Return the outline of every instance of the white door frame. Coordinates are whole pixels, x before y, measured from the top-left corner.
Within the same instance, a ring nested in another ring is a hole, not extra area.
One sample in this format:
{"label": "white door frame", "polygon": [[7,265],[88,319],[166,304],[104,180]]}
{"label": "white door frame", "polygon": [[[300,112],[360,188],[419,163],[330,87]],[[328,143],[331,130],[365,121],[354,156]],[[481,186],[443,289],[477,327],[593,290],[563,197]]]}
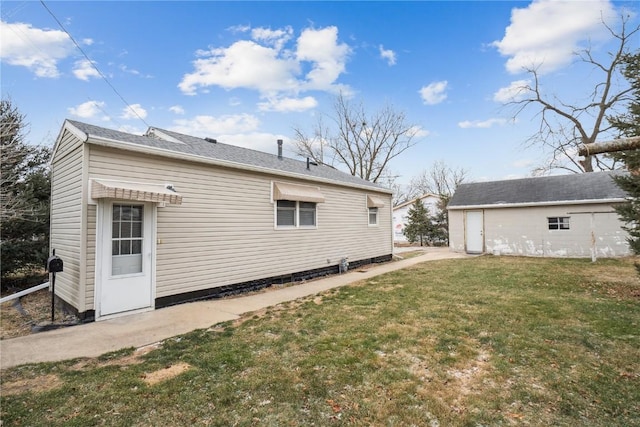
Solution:
{"label": "white door frame", "polygon": [[[464,211],[465,237],[465,251],[468,253],[484,253],[484,212],[481,210]],[[471,213],[471,217],[475,217],[472,221],[468,221]]]}
{"label": "white door frame", "polygon": [[[103,199],[98,202],[96,220],[96,224],[95,277],[94,295],[95,321],[104,320],[125,315],[152,310],[155,308],[156,286],[156,240],[157,218],[157,203],[139,202],[126,200]],[[104,260],[106,256],[105,249],[106,240],[111,241],[111,235],[105,235],[105,226],[104,221],[111,221],[111,211],[113,204],[140,204],[144,205],[145,213],[145,221],[150,219],[150,236],[145,237],[150,249],[143,254],[143,264],[144,266],[145,256],[148,264],[150,285],[149,306],[137,309],[102,315],[102,308],[101,299],[104,274],[112,268],[109,262],[106,266]]]}

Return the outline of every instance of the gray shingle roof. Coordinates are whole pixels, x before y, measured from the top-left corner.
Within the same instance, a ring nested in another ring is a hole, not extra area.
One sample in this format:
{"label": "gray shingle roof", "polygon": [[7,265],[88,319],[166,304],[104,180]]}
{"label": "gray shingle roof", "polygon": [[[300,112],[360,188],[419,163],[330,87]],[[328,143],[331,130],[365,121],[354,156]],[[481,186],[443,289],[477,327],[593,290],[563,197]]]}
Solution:
{"label": "gray shingle roof", "polygon": [[619,199],[626,197],[626,193],[617,186],[612,178],[616,174],[623,173],[618,171],[610,171],[531,178],[462,184],[458,187],[449,204],[449,208],[465,206],[477,206],[519,204],[528,204],[562,202],[574,202],[590,200]]}
{"label": "gray shingle roof", "polygon": [[[149,135],[136,135],[72,120],[66,120],[70,124],[91,137],[105,138],[113,141],[139,145],[154,149],[161,149],[169,151],[250,166],[267,169],[275,172],[292,173],[305,176],[312,180],[317,179],[336,181],[341,183],[369,187],[387,192],[391,192],[381,186],[343,172],[326,165],[312,165],[307,170],[307,162],[288,158],[279,159],[277,155],[217,142],[209,142],[204,139],[157,128],[154,129],[178,140],[182,143],[168,141]],[[278,150],[274,140],[274,152]]]}

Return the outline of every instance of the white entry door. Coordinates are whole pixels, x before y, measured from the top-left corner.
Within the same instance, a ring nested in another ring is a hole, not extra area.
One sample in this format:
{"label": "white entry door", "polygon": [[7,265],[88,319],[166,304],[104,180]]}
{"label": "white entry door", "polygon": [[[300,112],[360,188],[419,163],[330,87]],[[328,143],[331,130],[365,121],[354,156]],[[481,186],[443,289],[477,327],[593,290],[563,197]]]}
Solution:
{"label": "white entry door", "polygon": [[466,221],[466,228],[465,232],[466,248],[466,252],[471,253],[482,253],[484,249],[483,226],[483,211],[465,211]]}
{"label": "white entry door", "polygon": [[101,218],[102,245],[100,258],[101,262],[101,271],[97,307],[99,311],[98,317],[151,307],[153,294],[152,289],[153,211],[153,205],[149,203],[121,202],[104,202]]}

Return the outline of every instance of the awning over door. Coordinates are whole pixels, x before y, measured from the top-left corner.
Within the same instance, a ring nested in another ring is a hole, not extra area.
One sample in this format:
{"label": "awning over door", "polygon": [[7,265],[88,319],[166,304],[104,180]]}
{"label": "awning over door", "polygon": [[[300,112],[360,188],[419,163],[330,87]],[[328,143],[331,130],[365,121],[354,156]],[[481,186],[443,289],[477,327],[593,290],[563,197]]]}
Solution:
{"label": "awning over door", "polygon": [[273,195],[273,200],[284,200],[308,202],[321,203],[325,201],[325,198],[318,188],[314,187],[287,183],[274,182]]}
{"label": "awning over door", "polygon": [[108,198],[122,200],[127,200],[153,202],[161,202],[178,205],[182,204],[182,196],[173,190],[167,188],[167,184],[148,184],[134,183],[112,180],[99,180],[93,179],[91,185],[91,198],[95,199]]}
{"label": "awning over door", "polygon": [[377,208],[381,208],[385,206],[385,200],[377,196],[367,195],[367,207],[370,208],[376,207]]}

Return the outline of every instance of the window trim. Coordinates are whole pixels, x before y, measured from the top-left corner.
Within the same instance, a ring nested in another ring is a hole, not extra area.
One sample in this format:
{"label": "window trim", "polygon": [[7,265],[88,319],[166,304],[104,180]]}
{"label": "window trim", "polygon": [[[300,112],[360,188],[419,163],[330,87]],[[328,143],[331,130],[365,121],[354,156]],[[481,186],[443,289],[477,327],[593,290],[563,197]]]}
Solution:
{"label": "window trim", "polygon": [[570,230],[570,216],[556,216],[552,217],[547,217],[547,225],[549,231]]}
{"label": "window trim", "polygon": [[[368,220],[368,225],[371,226],[378,226],[379,222],[379,208],[377,207],[368,207],[367,210],[368,216],[367,214]],[[373,214],[375,214],[375,222],[371,223],[372,215]]]}

